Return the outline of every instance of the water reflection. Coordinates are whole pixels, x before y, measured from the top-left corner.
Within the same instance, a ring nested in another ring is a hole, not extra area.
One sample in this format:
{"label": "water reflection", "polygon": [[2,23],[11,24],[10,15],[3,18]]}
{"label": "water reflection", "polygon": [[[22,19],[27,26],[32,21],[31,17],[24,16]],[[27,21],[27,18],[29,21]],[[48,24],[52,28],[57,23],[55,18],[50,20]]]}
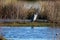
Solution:
{"label": "water reflection", "polygon": [[20,39],[18,38],[23,39],[30,39],[28,38],[32,39],[30,38],[36,39],[34,38],[39,39],[44,40],[42,39],[46,40],[45,39],[47,40],[52,39],[50,40],[54,39],[58,38],[57,37],[56,33],[60,33],[60,29],[56,28],[46,27],[0,27],[1,32],[0,33],[2,33],[3,36],[8,39],[11,38],[13,38]]}

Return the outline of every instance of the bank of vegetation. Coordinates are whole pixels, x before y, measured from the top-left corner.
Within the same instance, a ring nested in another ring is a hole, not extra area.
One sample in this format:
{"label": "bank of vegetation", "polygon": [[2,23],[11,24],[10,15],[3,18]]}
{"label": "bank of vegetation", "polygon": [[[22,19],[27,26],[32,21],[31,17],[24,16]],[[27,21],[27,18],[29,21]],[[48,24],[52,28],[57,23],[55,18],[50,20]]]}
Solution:
{"label": "bank of vegetation", "polygon": [[[36,12],[34,8],[33,7],[29,9],[24,8],[25,3],[29,4],[31,2],[28,2],[24,1],[26,2],[22,1],[16,1],[12,0],[14,1],[9,0],[11,1],[5,0],[7,1],[0,1],[0,19],[4,19],[2,20],[7,19],[18,19],[16,20],[20,19],[25,20],[26,19],[30,20],[33,14]],[[52,23],[54,22],[58,23],[56,22],[60,22],[60,4],[59,6],[60,2],[58,1],[38,1],[33,3],[39,3],[41,7],[41,11],[40,9],[39,12],[38,19],[42,19],[45,20],[45,19]]]}

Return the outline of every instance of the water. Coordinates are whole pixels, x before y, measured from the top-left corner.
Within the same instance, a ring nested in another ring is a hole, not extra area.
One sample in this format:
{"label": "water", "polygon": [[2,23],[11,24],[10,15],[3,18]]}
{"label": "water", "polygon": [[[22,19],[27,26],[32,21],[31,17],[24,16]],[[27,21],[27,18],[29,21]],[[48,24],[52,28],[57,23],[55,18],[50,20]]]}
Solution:
{"label": "water", "polygon": [[8,40],[56,40],[57,36],[56,37],[56,33],[60,33],[60,29],[48,27],[34,27],[33,29],[30,27],[8,27],[4,26],[6,27],[0,27],[0,32],[1,30],[0,34],[4,36],[4,38],[6,38]]}

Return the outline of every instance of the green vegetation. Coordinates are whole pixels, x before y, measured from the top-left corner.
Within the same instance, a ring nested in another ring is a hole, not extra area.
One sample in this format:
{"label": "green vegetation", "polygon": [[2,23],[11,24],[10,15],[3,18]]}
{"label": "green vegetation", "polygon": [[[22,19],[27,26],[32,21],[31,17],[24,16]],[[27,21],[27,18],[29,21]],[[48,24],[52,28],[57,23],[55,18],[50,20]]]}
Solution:
{"label": "green vegetation", "polygon": [[19,23],[15,22],[16,23],[0,23],[0,26],[35,26],[33,27],[38,26],[38,27],[43,26],[52,26],[54,24],[52,23],[43,23],[45,22],[40,23],[34,22],[30,23],[32,22],[26,23],[28,22],[23,23]]}

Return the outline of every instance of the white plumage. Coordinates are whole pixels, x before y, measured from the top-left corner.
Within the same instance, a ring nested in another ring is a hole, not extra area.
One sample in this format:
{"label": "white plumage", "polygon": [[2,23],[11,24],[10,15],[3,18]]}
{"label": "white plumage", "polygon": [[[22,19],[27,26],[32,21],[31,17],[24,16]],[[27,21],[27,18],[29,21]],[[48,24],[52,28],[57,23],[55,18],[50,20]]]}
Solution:
{"label": "white plumage", "polygon": [[37,18],[37,14],[34,14],[34,18],[33,20],[34,22]]}

